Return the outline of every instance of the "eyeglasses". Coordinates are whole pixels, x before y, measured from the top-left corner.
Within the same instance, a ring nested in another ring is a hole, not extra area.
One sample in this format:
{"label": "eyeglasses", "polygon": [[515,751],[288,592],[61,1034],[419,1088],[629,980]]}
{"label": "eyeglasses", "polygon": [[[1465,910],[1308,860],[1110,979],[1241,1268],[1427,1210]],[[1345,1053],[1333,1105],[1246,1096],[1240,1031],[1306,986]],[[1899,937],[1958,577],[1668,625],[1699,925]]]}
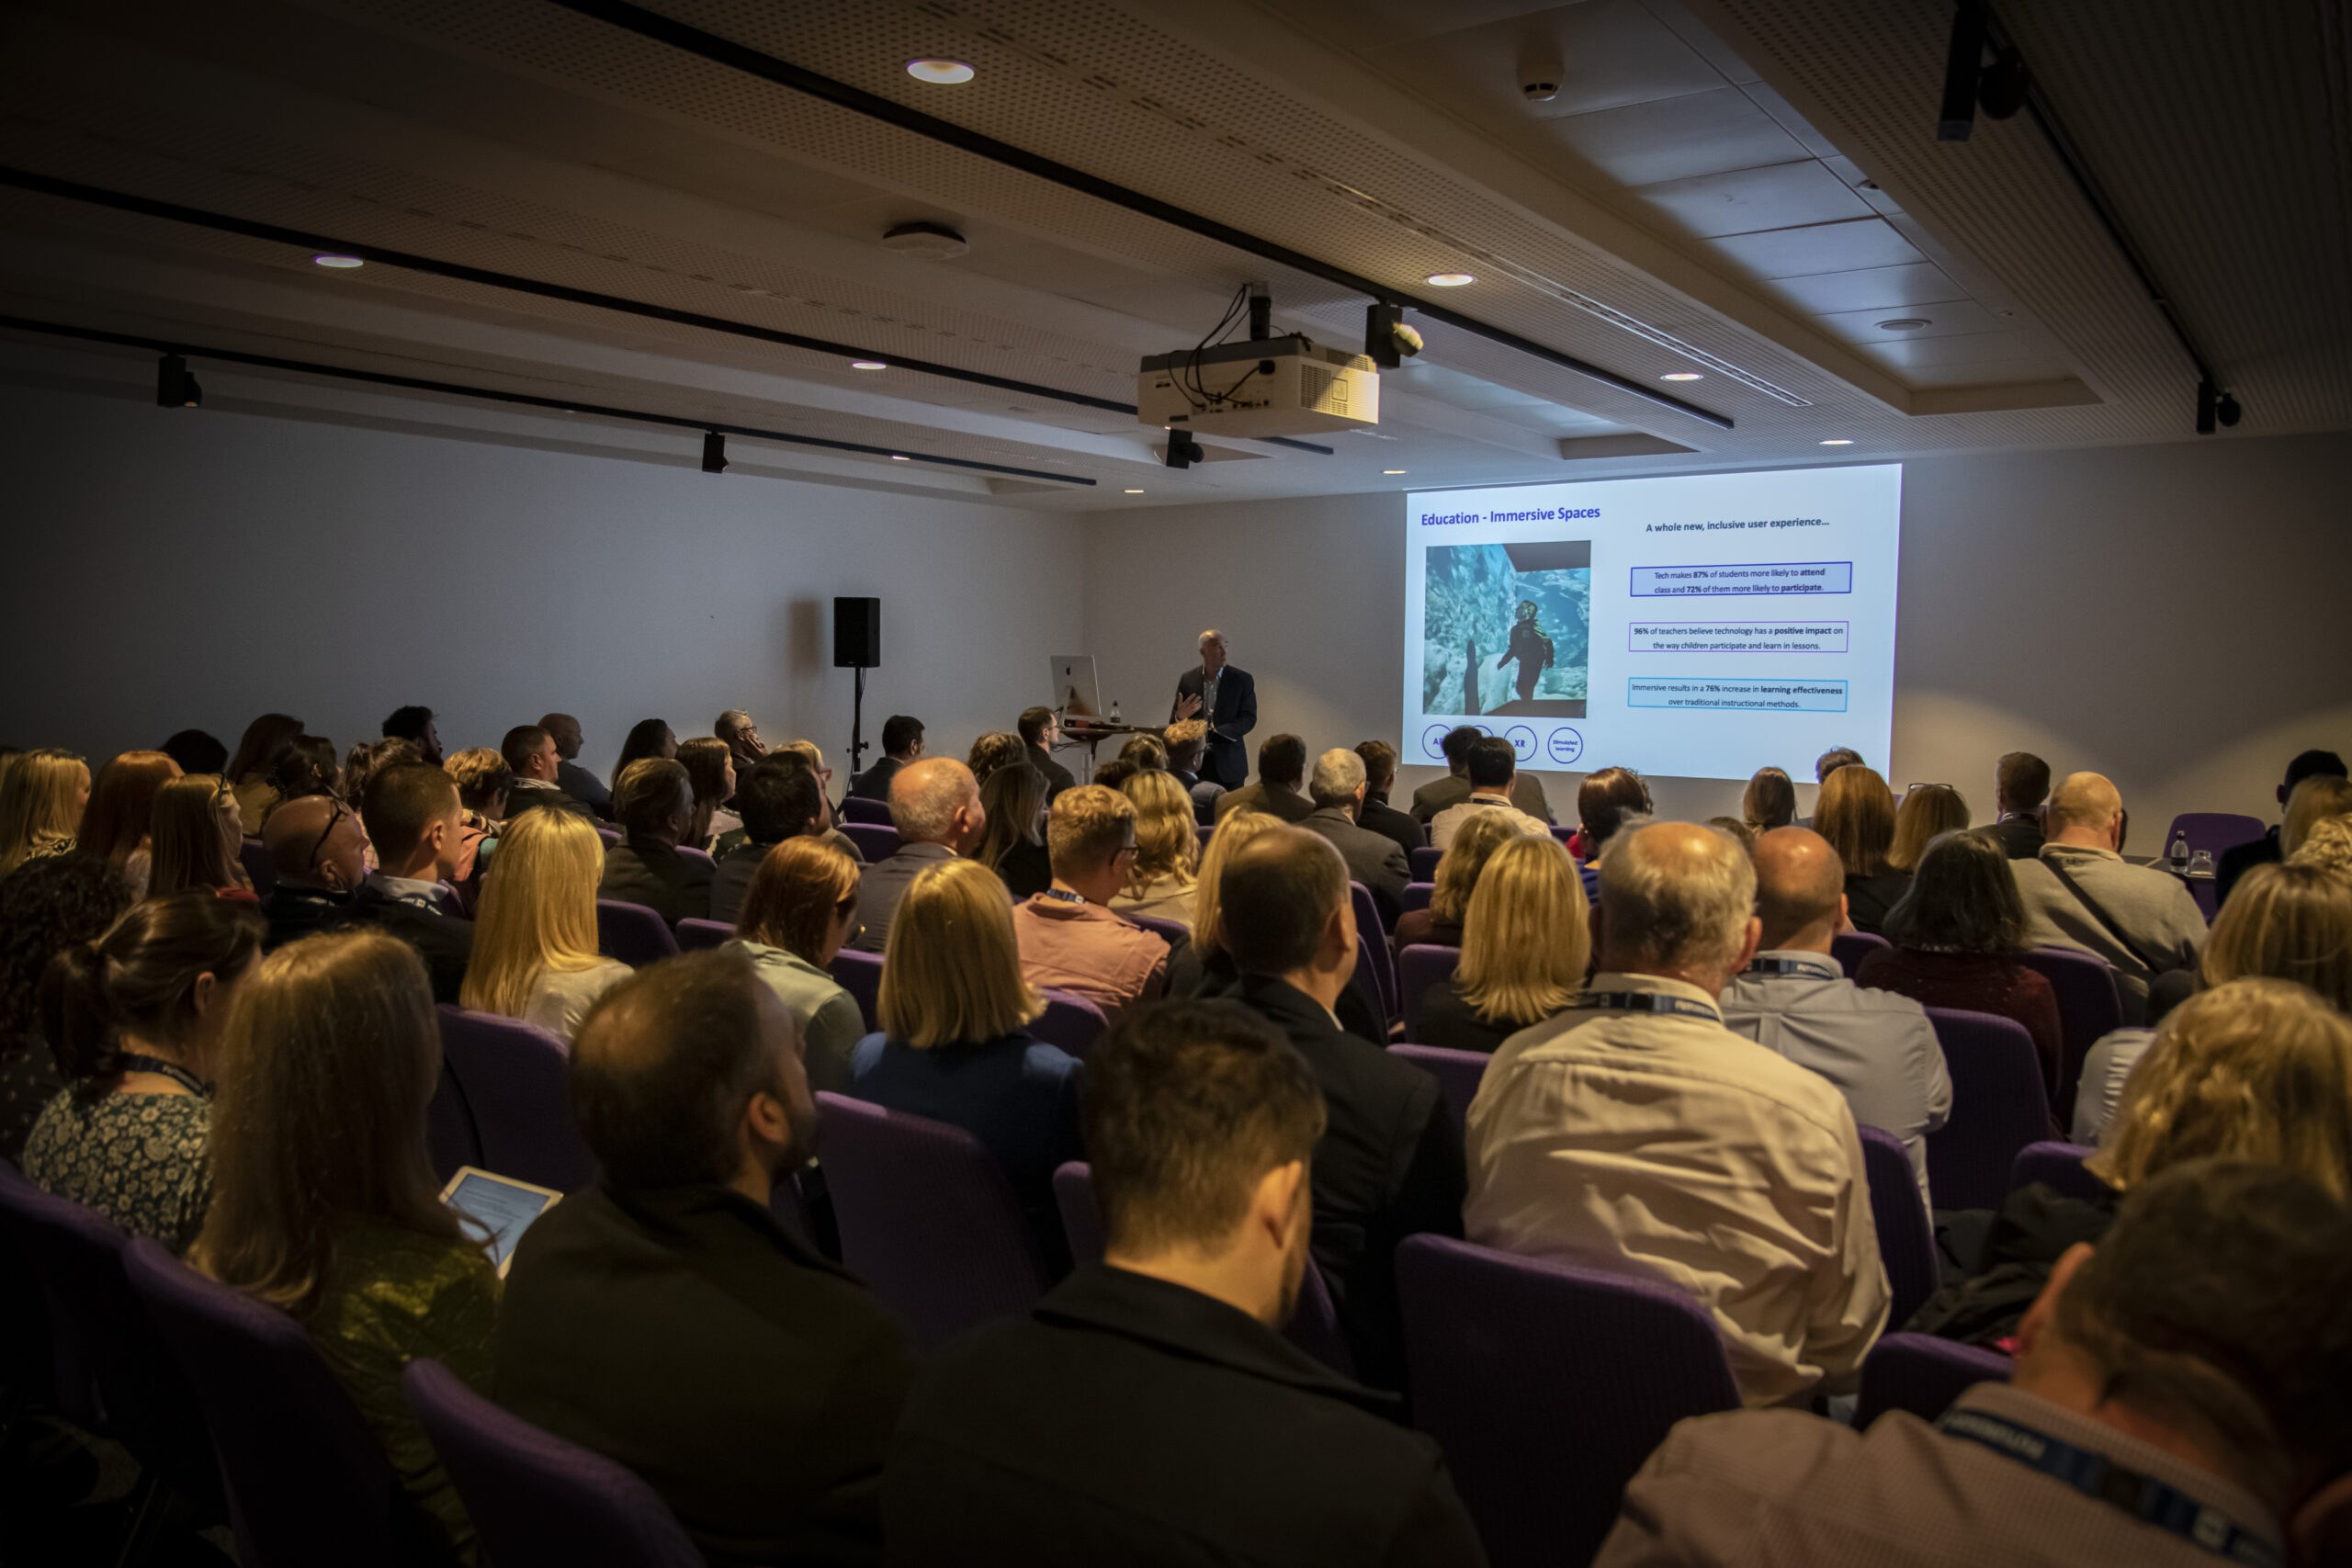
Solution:
{"label": "eyeglasses", "polygon": [[1125,857],[1131,859],[1137,855],[1140,848],[1136,844],[1131,842],[1121,845],[1114,854],[1114,859]]}
{"label": "eyeglasses", "polygon": [[316,870],[325,846],[340,820],[353,814],[342,800],[336,799],[330,816],[305,863],[305,875]]}

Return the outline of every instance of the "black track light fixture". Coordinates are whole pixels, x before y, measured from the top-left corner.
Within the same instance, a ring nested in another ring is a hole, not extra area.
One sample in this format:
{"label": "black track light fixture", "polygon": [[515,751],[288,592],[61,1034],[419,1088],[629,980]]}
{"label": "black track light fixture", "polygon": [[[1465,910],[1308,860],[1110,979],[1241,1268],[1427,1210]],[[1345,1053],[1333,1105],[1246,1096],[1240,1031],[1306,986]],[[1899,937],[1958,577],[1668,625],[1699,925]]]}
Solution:
{"label": "black track light fixture", "polygon": [[1398,368],[1404,358],[1419,355],[1424,344],[1419,332],[1403,321],[1404,307],[1385,302],[1375,302],[1367,308],[1364,354],[1382,368]]}
{"label": "black track light fixture", "polygon": [[[1979,108],[1993,120],[2006,120],[2017,115],[2027,103],[2032,79],[2018,50],[2002,35],[1996,35],[1988,0],[1958,0],[1949,44],[1943,91],[1939,114],[1937,138],[1944,141],[1968,141]],[[1984,62],[1988,44],[1992,45],[1992,62]]]}
{"label": "black track light fixture", "polygon": [[705,432],[701,462],[702,472],[722,473],[729,466],[725,452],[725,437],[721,433],[713,430]]}
{"label": "black track light fixture", "polygon": [[1205,461],[1205,451],[1191,433],[1171,428],[1167,431],[1168,437],[1164,458],[1165,466],[1177,469],[1187,469],[1193,463]]}
{"label": "black track light fixture", "polygon": [[189,371],[185,358],[178,354],[166,354],[158,360],[157,406],[170,408],[195,408],[202,406],[202,391],[198,380]]}
{"label": "black track light fixture", "polygon": [[2221,389],[2210,377],[2199,380],[2198,389],[2195,429],[2199,435],[2214,434],[2217,427],[2233,428],[2240,422],[2243,412],[2242,407],[2233,394]]}

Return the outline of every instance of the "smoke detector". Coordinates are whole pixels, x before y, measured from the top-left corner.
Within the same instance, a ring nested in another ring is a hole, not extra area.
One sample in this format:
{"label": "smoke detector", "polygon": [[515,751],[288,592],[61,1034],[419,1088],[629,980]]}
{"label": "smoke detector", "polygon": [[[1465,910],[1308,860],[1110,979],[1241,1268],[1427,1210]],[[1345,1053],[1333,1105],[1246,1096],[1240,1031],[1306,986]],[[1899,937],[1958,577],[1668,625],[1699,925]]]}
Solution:
{"label": "smoke detector", "polygon": [[1933,324],[1930,319],[1917,317],[1897,317],[1879,321],[1875,325],[1881,330],[1898,333],[1917,332]]}
{"label": "smoke detector", "polygon": [[947,260],[961,256],[969,250],[969,243],[960,232],[946,225],[927,221],[910,221],[892,227],[881,236],[881,243],[892,252],[926,260]]}

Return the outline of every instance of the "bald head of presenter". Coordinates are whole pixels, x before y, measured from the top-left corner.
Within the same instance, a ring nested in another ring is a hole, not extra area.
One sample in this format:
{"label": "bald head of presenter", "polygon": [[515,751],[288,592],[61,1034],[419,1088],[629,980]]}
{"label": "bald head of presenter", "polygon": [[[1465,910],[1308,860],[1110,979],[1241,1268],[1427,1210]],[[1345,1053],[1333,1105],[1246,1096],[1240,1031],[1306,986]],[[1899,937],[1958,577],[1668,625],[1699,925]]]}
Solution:
{"label": "bald head of presenter", "polygon": [[1231,789],[1239,787],[1248,778],[1249,761],[1244,739],[1257,725],[1257,706],[1252,676],[1230,664],[1225,633],[1211,627],[1198,636],[1199,662],[1179,676],[1170,723],[1199,717],[1208,725],[1200,778]]}

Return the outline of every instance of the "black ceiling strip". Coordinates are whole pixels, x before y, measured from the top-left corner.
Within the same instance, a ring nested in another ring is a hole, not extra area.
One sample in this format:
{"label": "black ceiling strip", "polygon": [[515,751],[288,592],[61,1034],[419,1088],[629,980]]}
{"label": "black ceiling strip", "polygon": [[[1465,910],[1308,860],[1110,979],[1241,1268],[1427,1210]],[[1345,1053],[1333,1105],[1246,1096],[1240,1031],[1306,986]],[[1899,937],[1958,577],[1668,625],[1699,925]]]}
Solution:
{"label": "black ceiling strip", "polygon": [[832,451],[890,458],[1083,487],[1095,486],[1093,479],[897,448],[796,434],[769,429],[626,409],[572,400],[473,387],[420,378],[334,366],[292,358],[201,346],[182,339],[124,333],[0,314],[0,327],[209,360],[304,373],[356,382],[694,431],[707,431]]}
{"label": "black ceiling strip", "polygon": [[622,298],[217,213],[7,167],[0,167],[0,184],[86,203],[330,254],[345,254],[409,270],[847,358],[881,360],[890,367],[1134,417],[1138,412],[1134,405],[970,370]]}
{"label": "black ceiling strip", "polygon": [[[1282,437],[1256,437],[1261,442],[1319,455],[1332,455],[1333,448],[1293,438]],[[1210,431],[1212,436],[1216,433]]]}
{"label": "black ceiling strip", "polygon": [[726,38],[624,0],[550,0],[558,6],[720,64],[1065,186],[1378,300],[1404,305],[1434,321],[1477,335],[1656,405],[1724,430],[1735,427],[1731,419],[1538,343],[1132,189],[806,69]]}

